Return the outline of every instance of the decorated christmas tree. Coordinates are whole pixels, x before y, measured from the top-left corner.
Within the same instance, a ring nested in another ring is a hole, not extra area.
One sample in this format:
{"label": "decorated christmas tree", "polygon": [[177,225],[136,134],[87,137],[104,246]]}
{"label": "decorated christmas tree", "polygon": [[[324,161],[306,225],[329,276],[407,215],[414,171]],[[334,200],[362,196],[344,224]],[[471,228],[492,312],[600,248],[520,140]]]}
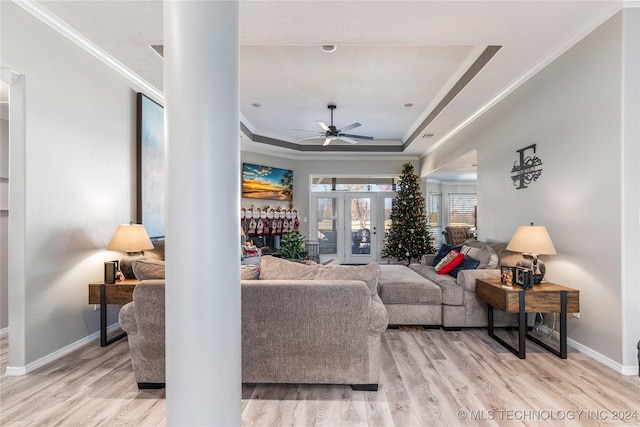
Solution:
{"label": "decorated christmas tree", "polygon": [[397,193],[393,200],[391,215],[392,224],[382,253],[383,257],[394,257],[411,263],[412,258],[419,258],[424,254],[435,252],[427,223],[425,199],[421,194],[419,180],[411,163],[407,162],[403,165],[399,179]]}

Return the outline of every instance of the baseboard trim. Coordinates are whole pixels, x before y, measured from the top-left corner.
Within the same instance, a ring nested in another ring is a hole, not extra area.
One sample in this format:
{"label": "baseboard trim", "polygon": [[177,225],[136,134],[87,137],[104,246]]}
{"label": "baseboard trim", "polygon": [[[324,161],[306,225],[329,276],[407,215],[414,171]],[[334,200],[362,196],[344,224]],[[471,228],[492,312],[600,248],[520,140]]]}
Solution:
{"label": "baseboard trim", "polygon": [[[35,370],[63,357],[76,350],[100,338],[100,333],[98,331],[73,343],[24,366],[8,366],[5,371],[5,376],[20,376],[28,374]],[[107,332],[111,332],[120,329],[119,323],[115,323],[107,328]]]}
{"label": "baseboard trim", "polygon": [[[638,366],[633,365],[629,366],[623,365],[572,339],[568,338],[566,343],[571,347],[612,369],[623,375],[628,376],[638,375]],[[540,325],[539,328],[541,332],[551,335],[556,339],[559,339],[559,332],[551,329],[545,325]]]}

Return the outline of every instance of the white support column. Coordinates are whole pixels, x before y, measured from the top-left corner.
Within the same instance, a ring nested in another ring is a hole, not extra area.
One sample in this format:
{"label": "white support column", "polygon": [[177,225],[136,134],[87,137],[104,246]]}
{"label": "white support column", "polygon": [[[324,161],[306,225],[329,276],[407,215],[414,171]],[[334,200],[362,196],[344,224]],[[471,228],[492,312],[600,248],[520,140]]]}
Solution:
{"label": "white support column", "polygon": [[164,1],[165,112],[167,149],[166,192],[166,355],[167,426],[241,425],[241,345],[239,224],[240,194],[239,77],[239,14],[237,1]]}

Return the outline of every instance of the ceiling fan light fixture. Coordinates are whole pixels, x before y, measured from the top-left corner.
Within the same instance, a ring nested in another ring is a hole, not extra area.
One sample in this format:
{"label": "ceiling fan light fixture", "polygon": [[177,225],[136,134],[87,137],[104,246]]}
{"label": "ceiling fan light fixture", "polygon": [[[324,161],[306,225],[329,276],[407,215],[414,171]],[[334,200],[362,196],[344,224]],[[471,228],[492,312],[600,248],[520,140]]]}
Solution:
{"label": "ceiling fan light fixture", "polygon": [[337,48],[337,46],[335,45],[322,45],[321,48],[323,52],[325,52],[329,53],[334,52]]}

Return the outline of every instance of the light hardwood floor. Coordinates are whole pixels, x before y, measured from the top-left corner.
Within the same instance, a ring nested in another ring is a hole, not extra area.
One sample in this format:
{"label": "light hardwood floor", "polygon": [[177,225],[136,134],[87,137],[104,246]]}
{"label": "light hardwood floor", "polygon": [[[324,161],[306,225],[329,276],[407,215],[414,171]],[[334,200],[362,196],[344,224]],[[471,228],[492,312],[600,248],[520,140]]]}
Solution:
{"label": "light hardwood floor", "polygon": [[[567,360],[562,360],[529,342],[527,360],[520,360],[488,337],[485,329],[453,331],[411,329],[386,331],[383,335],[382,374],[379,392],[353,391],[347,386],[305,385],[244,385],[242,391],[242,426],[399,426],[543,426],[640,426],[640,377],[623,376],[582,354],[571,350]],[[97,341],[28,375],[20,377],[2,377],[0,381],[0,426],[165,426],[165,390],[138,391],[131,368],[127,340],[123,339],[102,349]],[[0,366],[3,372],[7,365],[7,341],[5,337],[0,343]]]}

